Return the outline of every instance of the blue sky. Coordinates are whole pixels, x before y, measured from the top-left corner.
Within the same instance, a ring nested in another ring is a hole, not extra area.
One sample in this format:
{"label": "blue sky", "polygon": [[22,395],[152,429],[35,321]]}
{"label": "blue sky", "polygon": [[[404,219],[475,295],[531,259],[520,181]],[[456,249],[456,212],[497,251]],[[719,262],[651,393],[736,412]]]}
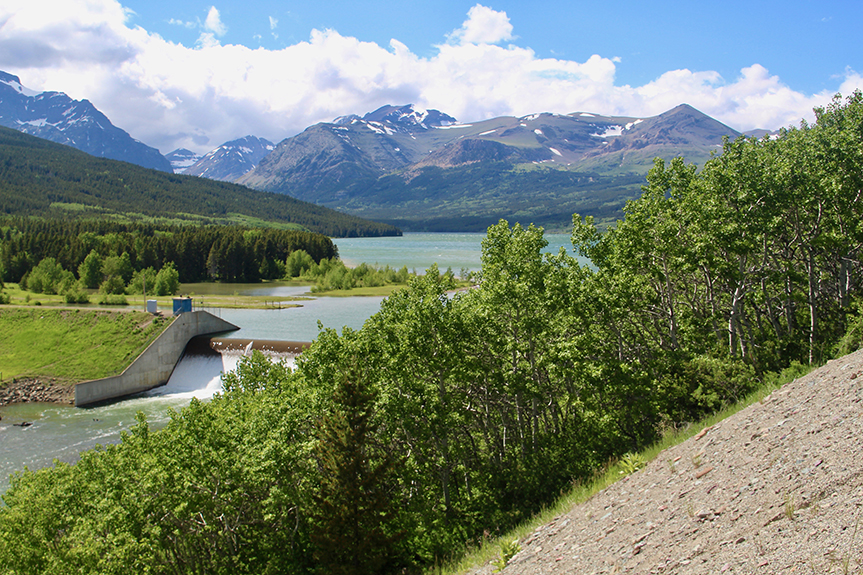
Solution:
{"label": "blue sky", "polygon": [[5,0],[0,7],[0,69],[18,75],[26,88],[60,90],[76,98],[88,98],[117,125],[164,153],[181,146],[203,153],[230,139],[252,134],[279,141],[316,122],[351,113],[361,114],[387,103],[436,108],[469,123],[495,115],[582,111],[633,116],[656,115],[684,101],[741,131],[758,127],[773,129],[812,119],[812,106],[826,104],[833,94],[863,87],[863,50],[859,46],[863,7],[858,1],[640,2],[504,1],[488,2],[395,0],[356,2],[197,1],[135,0]]}
{"label": "blue sky", "polygon": [[[672,69],[715,70],[728,80],[737,76],[742,68],[758,63],[783,79],[791,88],[811,92],[836,88],[847,67],[863,71],[863,51],[859,43],[863,18],[863,3],[846,1],[729,1],[725,2],[563,1],[528,2],[490,1],[487,6],[506,13],[514,27],[515,44],[533,49],[538,56],[584,60],[595,54],[622,59],[616,70],[619,83],[642,85]],[[308,39],[311,29],[334,29],[341,34],[386,46],[392,37],[401,41],[416,55],[433,56],[436,45],[446,42],[448,33],[457,28],[475,2],[457,1],[273,2],[242,2],[233,0],[216,5],[227,31],[220,41],[275,51]],[[137,13],[130,21],[174,41],[194,46],[200,31],[177,24],[204,21],[213,2],[200,1],[179,3],[163,0],[136,0],[123,3]]]}

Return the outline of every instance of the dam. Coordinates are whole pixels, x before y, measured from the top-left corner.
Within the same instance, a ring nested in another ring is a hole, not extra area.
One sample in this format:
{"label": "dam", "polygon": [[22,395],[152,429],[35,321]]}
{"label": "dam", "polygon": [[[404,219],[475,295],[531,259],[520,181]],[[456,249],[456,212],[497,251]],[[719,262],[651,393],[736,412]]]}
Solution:
{"label": "dam", "polygon": [[128,396],[155,388],[166,384],[185,351],[187,345],[191,339],[198,336],[240,330],[237,326],[206,311],[187,311],[178,314],[171,324],[119,375],[79,383],[75,387],[75,407],[81,407]]}
{"label": "dam", "polygon": [[[160,429],[170,421],[170,409],[180,411],[193,399],[207,401],[222,390],[222,374],[235,370],[242,357],[254,349],[260,350],[272,360],[281,360],[293,367],[298,342],[283,343],[264,340],[232,340],[220,337],[198,336],[189,342],[165,384],[126,398],[107,401],[83,408],[60,404],[32,403],[13,404],[3,408],[0,423],[0,495],[9,487],[9,474],[27,467],[32,470],[52,465],[53,460],[69,463],[77,461],[80,452],[95,447],[120,442],[121,434],[136,424],[136,413],[143,413],[151,429]],[[25,421],[33,423],[27,427],[19,427],[14,424]],[[283,351],[274,349],[281,346]]]}

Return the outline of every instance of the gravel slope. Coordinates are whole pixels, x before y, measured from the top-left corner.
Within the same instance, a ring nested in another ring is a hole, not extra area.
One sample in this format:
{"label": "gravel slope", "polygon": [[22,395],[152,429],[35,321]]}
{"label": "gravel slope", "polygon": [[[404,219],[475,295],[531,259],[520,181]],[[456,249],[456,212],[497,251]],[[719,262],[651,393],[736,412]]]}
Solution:
{"label": "gravel slope", "polygon": [[[863,350],[836,360],[791,383],[764,399],[663,453],[642,470],[622,480],[540,528],[520,542],[522,549],[505,568],[504,574],[575,573],[679,573],[684,574],[793,573],[863,573]],[[472,573],[493,573],[493,566],[486,565]]]}

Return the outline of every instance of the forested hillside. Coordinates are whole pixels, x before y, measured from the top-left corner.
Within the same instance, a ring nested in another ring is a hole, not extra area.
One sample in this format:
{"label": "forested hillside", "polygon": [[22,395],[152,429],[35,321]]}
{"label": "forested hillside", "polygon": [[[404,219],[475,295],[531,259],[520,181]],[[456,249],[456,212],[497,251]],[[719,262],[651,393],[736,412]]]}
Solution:
{"label": "forested hillside", "polygon": [[339,255],[331,239],[323,235],[304,231],[263,228],[252,229],[235,226],[157,226],[150,224],[127,224],[96,220],[47,220],[23,218],[0,219],[0,281],[18,282],[45,258],[52,258],[67,271],[77,271],[92,252],[100,259],[125,255],[129,268],[124,282],[128,282],[134,272],[149,268],[159,269],[170,262],[177,268],[180,282],[220,281],[229,282],[256,282],[262,279],[277,279],[284,275],[285,261],[292,252],[303,250],[316,262]]}
{"label": "forested hillside", "polygon": [[334,237],[395,235],[400,233],[396,227],[365,220],[278,194],[255,191],[243,186],[189,176],[176,175],[143,168],[131,164],[94,157],[69,147],[0,127],[0,215],[110,219],[122,221],[193,223],[240,224],[304,229]]}
{"label": "forested hillside", "polygon": [[587,478],[610,460],[654,442],[664,431],[687,423],[738,397],[795,362],[816,364],[863,344],[860,303],[863,292],[863,93],[816,110],[817,124],[785,131],[778,139],[732,141],[699,172],[681,160],[655,162],[641,198],[627,204],[624,221],[602,236],[589,220],[574,216],[573,251],[590,257],[596,268],[581,267],[571,253],[543,254],[543,230],[502,222],[490,228],[482,247],[482,272],[476,289],[451,297],[452,278],[433,269],[384,301],[380,311],[358,331],[325,331],[299,359],[294,372],[255,353],[226,377],[224,393],[207,404],[196,401],[177,414],[163,431],[152,432],[142,417],[121,444],[83,454],[79,463],[17,475],[0,511],[0,573],[85,571],[107,573],[394,573],[432,568],[482,538],[500,533],[541,508],[573,482]]}

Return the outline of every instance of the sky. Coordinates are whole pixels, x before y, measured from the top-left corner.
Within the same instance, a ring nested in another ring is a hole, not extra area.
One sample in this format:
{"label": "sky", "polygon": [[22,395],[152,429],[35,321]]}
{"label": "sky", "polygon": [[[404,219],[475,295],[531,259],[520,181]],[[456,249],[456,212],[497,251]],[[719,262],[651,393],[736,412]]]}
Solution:
{"label": "sky", "polygon": [[813,107],[827,105],[835,94],[863,88],[863,51],[859,44],[863,7],[859,0],[727,0],[723,2],[590,0],[484,1],[437,0],[295,1],[281,0],[0,0],[0,70],[19,76],[25,88],[61,91],[76,99],[88,99],[116,125],[164,154],[183,147],[202,154],[232,139],[253,135],[279,142],[313,124],[347,114],[364,114],[388,103],[437,109],[467,123],[502,115],[586,112],[637,117],[654,116],[685,102],[741,132],[756,128],[775,129],[814,120]]}

